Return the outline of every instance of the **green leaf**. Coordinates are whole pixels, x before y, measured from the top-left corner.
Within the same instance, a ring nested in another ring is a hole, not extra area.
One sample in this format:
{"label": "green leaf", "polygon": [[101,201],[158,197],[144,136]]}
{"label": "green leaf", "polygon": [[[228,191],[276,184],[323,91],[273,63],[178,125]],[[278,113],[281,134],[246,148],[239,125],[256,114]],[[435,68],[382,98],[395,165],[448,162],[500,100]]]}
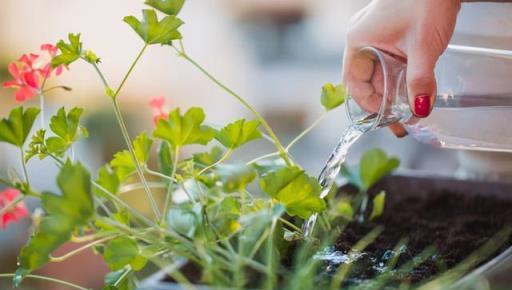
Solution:
{"label": "green leaf", "polygon": [[354,210],[350,201],[346,200],[340,200],[333,203],[331,204],[330,215],[333,217],[338,217],[340,216],[350,221],[353,219],[354,215]]}
{"label": "green leaf", "polygon": [[52,117],[50,121],[50,127],[53,133],[57,134],[56,135],[69,143],[76,141],[79,137],[88,133],[84,133],[82,128],[80,128],[79,123],[83,110],[82,108],[72,108],[67,114],[63,106],[58,110],[57,114]]}
{"label": "green leaf", "polygon": [[104,258],[109,268],[115,271],[121,269],[135,261],[140,252],[138,245],[133,239],[126,237],[120,237],[110,241],[105,247]]}
{"label": "green leaf", "polygon": [[177,29],[184,23],[174,15],[166,16],[160,21],[159,21],[155,10],[150,9],[146,9],[141,12],[143,12],[143,17],[142,22],[133,16],[126,16],[123,21],[130,25],[135,32],[149,45],[154,44],[170,44],[172,40],[183,38]]}
{"label": "green leaf", "polygon": [[260,138],[261,134],[258,129],[260,123],[258,120],[246,121],[244,118],[233,123],[229,124],[223,128],[216,134],[215,138],[223,145],[227,148],[231,149],[235,149],[253,140]]}
{"label": "green leaf", "polygon": [[194,208],[187,208],[184,206],[179,207],[171,208],[168,213],[168,224],[171,229],[178,233],[186,236],[192,238],[196,235],[198,228],[201,222],[200,210],[194,210]]}
{"label": "green leaf", "polygon": [[217,232],[225,235],[229,235],[239,229],[240,225],[237,220],[240,216],[241,205],[237,198],[230,196],[226,196],[228,197],[223,198],[221,202],[210,207],[208,207],[207,211],[210,222],[216,229]]}
{"label": "green leaf", "polygon": [[373,202],[373,207],[372,212],[370,216],[370,220],[372,220],[382,215],[385,205],[385,199],[386,195],[385,191],[382,191],[374,197]]}
{"label": "green leaf", "polygon": [[203,125],[202,124],[205,118],[204,112],[201,108],[193,107],[188,110],[183,116],[180,113],[180,109],[178,108],[172,111],[169,115],[168,119],[159,121],[154,132],[154,136],[169,142],[173,148],[179,146],[179,147],[190,144],[200,144],[205,145],[212,140],[215,134],[215,130],[213,128]]}
{"label": "green leaf", "polygon": [[321,188],[316,178],[307,175],[304,171],[297,167],[293,166],[280,169],[276,171],[265,174],[260,180],[260,187],[271,197],[277,200],[285,206],[288,213],[293,216],[296,215],[304,219],[306,219],[314,213],[323,211],[326,207],[325,201],[319,197]]}
{"label": "green leaf", "polygon": [[70,148],[71,144],[67,142],[63,139],[59,137],[49,137],[46,141],[46,147],[49,153],[51,153],[57,156],[62,157],[66,151]]}
{"label": "green leaf", "polygon": [[100,58],[92,51],[90,50],[86,50],[83,56],[85,60],[89,63],[94,64],[92,63],[97,64],[101,62]]}
{"label": "green leaf", "polygon": [[160,168],[160,172],[166,175],[170,175],[172,174],[173,164],[173,160],[171,150],[168,142],[162,142],[160,148],[158,152],[158,159]]}
{"label": "green leaf", "polygon": [[337,85],[335,86],[329,82],[322,87],[321,102],[327,112],[339,106],[344,103],[345,99],[345,89],[343,85]]}
{"label": "green leaf", "polygon": [[24,144],[32,128],[34,122],[40,112],[40,109],[34,107],[28,109],[24,111],[23,107],[20,106],[10,111],[9,118],[5,118],[0,121],[0,142],[4,142],[9,143],[18,147],[22,147]]}
{"label": "green leaf", "polygon": [[222,185],[224,191],[229,193],[244,190],[246,186],[254,180],[257,174],[254,168],[243,163],[237,163],[233,164],[219,164],[216,168],[215,172],[219,175]]}
{"label": "green leaf", "polygon": [[361,182],[364,187],[364,190],[366,190],[372,186],[377,182],[383,177],[389,174],[393,171],[398,167],[400,163],[398,159],[393,157],[389,158],[383,150],[377,148],[368,151],[364,153],[360,161],[360,174]]}
{"label": "green leaf", "polygon": [[[120,181],[118,177],[114,171],[113,173],[113,171],[109,165],[103,165],[98,171],[98,177],[96,181],[97,185],[98,184],[108,191],[113,194],[117,194],[119,190],[120,186]],[[105,196],[105,193],[101,190],[97,188],[95,190],[96,194],[100,195],[101,196]]]}
{"label": "green leaf", "polygon": [[32,137],[31,144],[30,142],[29,147],[26,151],[25,160],[25,162],[27,162],[36,155],[41,160],[47,157],[48,155],[48,151],[46,147],[45,140],[45,138],[46,130],[42,129],[39,129]]}
{"label": "green leaf", "polygon": [[221,159],[224,153],[223,152],[220,146],[215,146],[208,152],[206,152],[193,154],[193,158],[194,162],[195,162],[206,167],[216,163],[217,162]]}
{"label": "green leaf", "polygon": [[389,157],[380,149],[375,149],[367,150],[360,159],[359,165],[355,166],[343,166],[341,171],[343,176],[347,178],[349,183],[350,183],[358,188],[360,192],[365,192],[377,182],[385,176],[393,172],[398,167],[400,163],[398,159],[394,157]]}
{"label": "green leaf", "polygon": [[60,54],[56,56],[52,59],[52,67],[56,67],[60,65],[65,65],[67,66],[79,59],[81,55],[82,49],[82,44],[80,40],[80,34],[73,34],[68,34],[69,43],[67,43],[63,40],[61,40],[57,43],[57,47],[60,51]]}
{"label": "green leaf", "polygon": [[102,290],[134,290],[136,287],[134,274],[130,266],[127,266],[120,270],[108,273],[105,277],[105,286]]}
{"label": "green leaf", "polygon": [[27,244],[22,250],[18,258],[19,266],[16,273],[19,279],[15,279],[15,284],[19,284],[22,278],[31,272],[49,262],[51,253],[69,240],[73,231],[85,225],[90,221],[94,214],[94,205],[91,192],[90,176],[88,172],[80,163],[73,164],[69,161],[63,165],[57,178],[57,183],[61,193],[60,195],[46,192],[41,195],[42,206],[46,213]]}
{"label": "green leaf", "polygon": [[[132,156],[128,150],[124,150],[115,154],[113,159],[110,164],[114,170],[120,181],[123,181],[137,170],[134,162]],[[150,152],[153,141],[151,138],[150,139],[144,131],[133,141],[133,148],[138,162],[140,166],[145,166],[149,157]]]}
{"label": "green leaf", "polygon": [[57,114],[52,117],[50,121],[50,128],[56,136],[50,137],[45,141],[46,148],[48,152],[58,156],[63,156],[64,154],[78,138],[82,137],[87,138],[88,133],[85,127],[79,126],[80,119],[84,109],[78,108],[73,108],[67,114],[63,106],[58,110]]}
{"label": "green leaf", "polygon": [[267,173],[281,169],[287,166],[285,162],[282,158],[274,158],[272,159],[264,159],[259,161],[252,164],[256,169],[258,173],[259,176],[265,175]]}
{"label": "green leaf", "polygon": [[183,6],[185,2],[185,0],[145,0],[145,4],[150,6],[168,15],[176,15],[179,13]]}

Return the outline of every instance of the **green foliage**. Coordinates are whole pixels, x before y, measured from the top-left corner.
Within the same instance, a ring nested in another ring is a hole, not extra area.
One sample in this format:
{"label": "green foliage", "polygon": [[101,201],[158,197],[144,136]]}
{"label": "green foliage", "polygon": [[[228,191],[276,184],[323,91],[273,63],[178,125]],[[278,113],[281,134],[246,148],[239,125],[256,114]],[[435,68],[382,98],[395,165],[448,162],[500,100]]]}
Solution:
{"label": "green foliage", "polygon": [[158,159],[161,173],[168,175],[172,174],[173,165],[173,161],[172,163],[173,158],[172,156],[171,149],[168,142],[162,142],[158,152]]}
{"label": "green foliage", "polygon": [[69,65],[79,59],[81,55],[82,51],[82,44],[80,40],[80,34],[69,33],[68,38],[69,42],[67,44],[64,40],[60,40],[57,44],[57,48],[60,50],[60,54],[56,56],[52,59],[52,65],[54,68],[60,65]]}
{"label": "green foliage", "polygon": [[[98,179],[97,177],[96,183],[98,184],[106,190],[113,194],[117,194],[119,190],[120,186],[120,182],[119,178],[115,172],[113,171],[109,165],[103,165],[98,171]],[[95,193],[101,196],[104,196],[105,194],[101,189],[97,188],[95,188]]]}
{"label": "green foliage", "polygon": [[202,124],[205,119],[205,115],[203,109],[195,107],[188,110],[184,115],[180,115],[180,109],[178,108],[172,111],[169,115],[168,119],[159,121],[154,132],[154,136],[170,143],[173,148],[179,147],[190,144],[200,144],[205,145],[212,140],[215,134],[215,130],[208,126]]}
{"label": "green foliage", "polygon": [[350,202],[351,201],[345,200],[339,200],[332,203],[330,215],[333,217],[342,217],[349,221],[353,220],[354,214],[354,210]]}
{"label": "green foliage", "polygon": [[93,64],[97,64],[101,62],[100,58],[92,51],[90,50],[85,50],[84,54],[83,52],[83,57],[86,62]]}
{"label": "green foliage", "polygon": [[166,45],[170,44],[172,40],[181,39],[182,37],[177,29],[184,23],[174,15],[165,16],[161,21],[159,21],[155,10],[149,9],[143,9],[143,19],[139,20],[133,16],[128,16],[124,18],[124,21],[131,26],[134,31],[143,39],[145,43],[149,45],[154,44],[159,44]]}
{"label": "green foliage", "polygon": [[183,6],[185,2],[185,0],[145,0],[145,4],[150,6],[168,15],[175,15],[175,16],[179,13]]}
{"label": "green foliage", "polygon": [[141,254],[138,243],[134,240],[128,237],[120,237],[112,240],[106,245],[103,256],[106,262],[110,269],[115,271],[122,270],[125,266],[129,265],[132,269],[136,271],[141,269],[146,265],[146,260]]}
{"label": "green foliage", "polygon": [[25,162],[26,162],[35,156],[37,156],[41,160],[47,157],[48,155],[48,151],[46,147],[45,138],[46,130],[44,129],[39,129],[32,137],[31,144],[30,142],[29,147],[26,152],[25,158]]}
{"label": "green foliage", "polygon": [[222,184],[222,188],[225,192],[229,193],[239,191],[243,191],[248,184],[250,183],[256,178],[257,174],[254,168],[243,163],[236,163],[234,164],[219,164],[217,167],[215,172],[219,175]]}
{"label": "green foliage", "polygon": [[330,83],[327,83],[322,87],[321,102],[324,107],[326,111],[329,111],[336,108],[345,102],[345,95],[346,94],[345,89],[342,85],[336,85],[336,86]]}
{"label": "green foliage", "polygon": [[136,288],[135,277],[133,272],[130,266],[127,266],[122,269],[112,272],[108,273],[105,277],[105,286],[102,290],[133,290]]}
{"label": "green foliage", "polygon": [[62,156],[77,139],[81,137],[85,138],[88,137],[88,132],[86,128],[79,125],[80,118],[84,110],[80,108],[73,108],[67,114],[63,106],[58,111],[56,115],[51,118],[50,123],[50,127],[52,131],[56,136],[46,139],[46,145],[49,152],[58,156]]}
{"label": "green foliage", "polygon": [[258,120],[246,121],[245,119],[241,119],[237,121],[229,124],[223,128],[216,134],[215,139],[227,148],[233,150],[253,140],[260,138],[261,134],[258,129],[260,123]]}
{"label": "green foliage", "polygon": [[382,215],[385,205],[385,201],[386,193],[383,191],[382,191],[374,197],[373,202],[373,207],[372,212],[370,216],[370,220],[374,219]]}
{"label": "green foliage", "polygon": [[[131,175],[136,172],[136,167],[132,156],[128,150],[124,150],[115,154],[113,159],[110,164],[117,176],[120,181],[124,180]],[[146,166],[149,156],[153,142],[153,140],[147,136],[146,132],[142,132],[139,136],[137,136],[133,142],[133,147],[137,161],[138,161],[140,166],[142,167]]]}
{"label": "green foliage", "polygon": [[398,167],[400,163],[398,159],[394,157],[388,157],[385,152],[381,149],[376,148],[366,151],[361,158],[358,166],[352,167],[343,167],[343,173],[348,179],[350,183],[358,187],[360,191],[365,192],[372,186],[381,179],[392,172]]}
{"label": "green foliage", "polygon": [[178,233],[187,237],[192,238],[195,236],[202,222],[201,215],[201,208],[197,206],[189,206],[189,204],[184,205],[180,205],[179,207],[170,208],[168,216],[168,222],[169,228]]}
{"label": "green foliage", "polygon": [[63,165],[57,178],[57,183],[61,193],[60,195],[46,192],[41,195],[42,206],[46,213],[26,246],[22,249],[18,259],[19,265],[17,275],[20,279],[14,281],[19,285],[22,277],[39,268],[50,260],[50,254],[59,247],[69,240],[73,231],[87,224],[94,214],[94,206],[91,191],[90,176],[88,172],[80,163],[74,164],[68,161]]}
{"label": "green foliage", "polygon": [[297,167],[287,167],[265,174],[260,178],[260,186],[269,196],[277,200],[285,206],[288,213],[293,216],[296,215],[304,219],[306,219],[314,213],[323,211],[326,207],[325,201],[319,197],[321,188],[316,178],[307,175],[304,171]]}
{"label": "green foliage", "polygon": [[24,144],[32,128],[34,122],[41,110],[37,108],[29,108],[26,110],[22,109],[24,108],[20,106],[10,111],[9,118],[5,118],[0,121],[0,142],[5,142],[21,148]]}
{"label": "green foliage", "polygon": [[193,158],[194,162],[195,162],[206,167],[214,164],[220,160],[224,154],[222,150],[219,146],[213,146],[209,152],[205,152],[193,154]]}

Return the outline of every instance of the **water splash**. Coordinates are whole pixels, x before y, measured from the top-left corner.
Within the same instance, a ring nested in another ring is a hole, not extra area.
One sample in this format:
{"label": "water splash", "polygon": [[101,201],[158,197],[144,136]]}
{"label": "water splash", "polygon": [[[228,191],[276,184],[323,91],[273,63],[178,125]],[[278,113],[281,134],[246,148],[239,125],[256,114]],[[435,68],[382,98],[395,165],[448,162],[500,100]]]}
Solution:
{"label": "water splash", "polygon": [[[341,167],[345,160],[350,148],[364,133],[370,130],[372,123],[370,122],[362,122],[353,124],[345,131],[329,158],[325,166],[321,172],[318,179],[322,189],[319,197],[324,198],[328,195],[331,188],[334,183],[336,178],[339,173]],[[310,237],[312,233],[318,217],[318,214],[314,214],[304,223],[303,227],[304,237]]]}

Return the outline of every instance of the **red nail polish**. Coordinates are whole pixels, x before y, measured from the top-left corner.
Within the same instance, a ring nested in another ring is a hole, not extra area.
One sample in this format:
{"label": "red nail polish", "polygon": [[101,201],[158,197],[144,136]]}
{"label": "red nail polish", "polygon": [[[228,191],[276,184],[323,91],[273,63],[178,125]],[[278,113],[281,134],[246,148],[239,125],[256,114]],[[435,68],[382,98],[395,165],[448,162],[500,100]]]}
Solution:
{"label": "red nail polish", "polygon": [[423,118],[428,116],[430,112],[430,96],[428,95],[417,95],[415,99],[414,104],[414,108],[415,114],[419,117]]}

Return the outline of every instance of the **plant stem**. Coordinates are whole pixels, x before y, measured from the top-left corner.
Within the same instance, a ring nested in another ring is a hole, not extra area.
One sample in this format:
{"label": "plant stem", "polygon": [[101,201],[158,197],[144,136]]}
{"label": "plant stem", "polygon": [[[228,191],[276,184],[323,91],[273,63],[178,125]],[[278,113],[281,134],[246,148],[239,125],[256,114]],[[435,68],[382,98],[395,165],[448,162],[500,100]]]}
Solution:
{"label": "plant stem", "polygon": [[10,187],[14,187],[14,185],[10,182],[2,178],[0,178],[0,183],[6,185]]}
{"label": "plant stem", "polygon": [[45,124],[44,122],[45,118],[44,107],[45,102],[44,101],[44,94],[41,92],[39,97],[40,101],[40,123],[41,129],[44,129]]}
{"label": "plant stem", "polygon": [[293,163],[290,159],[283,146],[270,126],[263,116],[251,105],[244,99],[239,95],[225,85],[211,74],[203,67],[182,50],[181,51],[175,48],[178,52],[178,54],[198,69],[207,77],[216,84],[229,94],[235,98],[240,102],[250,111],[255,115],[272,139],[274,141],[275,145],[284,161],[289,165],[292,165]]}
{"label": "plant stem", "polygon": [[290,148],[292,147],[306,135],[311,131],[319,124],[324,120],[327,115],[327,113],[323,113],[320,117],[307,128],[289,143],[285,148],[286,152],[289,152]]}
{"label": "plant stem", "polygon": [[170,178],[170,181],[168,186],[165,200],[164,205],[161,222],[163,224],[166,220],[167,214],[170,204],[173,188],[175,176],[177,171],[178,162],[180,153],[180,147],[176,146],[174,154],[173,166]]}
{"label": "plant stem", "polygon": [[30,188],[30,183],[28,174],[25,161],[25,155],[22,147],[18,147],[20,148],[20,152],[21,162],[22,167],[25,180],[29,188]]}
{"label": "plant stem", "polygon": [[[41,280],[52,282],[66,286],[67,286],[74,289],[83,290],[91,290],[72,283],[55,278],[44,276],[37,275],[31,274],[29,274],[24,277],[29,278]],[[16,274],[12,273],[3,273],[5,274],[0,274],[0,278],[11,278],[16,276]]]}
{"label": "plant stem", "polygon": [[110,199],[119,204],[129,211],[131,214],[140,219],[147,225],[150,226],[155,226],[154,222],[149,219],[140,213],[122,200],[118,197],[100,185],[94,181],[91,181],[93,185],[94,186],[106,194]]}
{"label": "plant stem", "polygon": [[202,169],[198,174],[199,175],[200,175],[211,169],[220,164],[229,158],[229,157],[233,151],[230,147],[225,153],[219,160],[212,164]]}
{"label": "plant stem", "polygon": [[[143,46],[143,47],[134,60],[114,94],[110,96],[116,118],[121,130],[124,139],[136,168],[137,172],[149,201],[156,219],[159,220],[160,218],[160,213],[158,207],[145,178],[143,171],[136,157],[131,141],[131,139],[128,132],[117,101],[117,97],[138,62],[147,48],[147,44]],[[108,82],[96,63],[91,63],[99,76],[106,90],[110,89]]]}
{"label": "plant stem", "polygon": [[131,74],[133,70],[145,51],[148,46],[148,44],[145,44],[138,54],[135,59],[132,63],[128,71],[121,82],[114,94],[112,98],[116,98],[120,92],[126,82],[128,78]]}
{"label": "plant stem", "polygon": [[122,134],[131,156],[137,172],[142,184],[143,184],[145,192],[150,202],[150,204],[156,219],[159,220],[161,217],[157,204],[150,190],[145,177],[142,169],[136,156],[132,145],[131,140],[122,116],[120,110],[119,106],[116,99],[113,97],[111,98],[115,114],[121,130]]}
{"label": "plant stem", "polygon": [[99,68],[97,64],[93,62],[94,63],[91,63],[95,70],[99,76],[105,88],[106,89],[110,88],[110,87],[105,77]]}
{"label": "plant stem", "polygon": [[277,275],[275,275],[275,269],[274,271],[275,265],[275,256],[273,252],[274,248],[274,238],[275,230],[277,223],[277,219],[273,219],[268,238],[266,253],[267,256],[266,275],[267,278],[264,285],[265,289],[269,289],[270,290],[275,289],[276,279]]}
{"label": "plant stem", "polygon": [[284,224],[288,226],[292,229],[300,233],[302,233],[302,229],[299,227],[295,225],[289,221],[283,218],[278,219]]}
{"label": "plant stem", "polygon": [[275,152],[273,153],[267,154],[256,158],[246,163],[249,165],[250,165],[264,159],[276,156],[279,156],[279,152]]}
{"label": "plant stem", "polygon": [[177,182],[176,180],[171,178],[171,177],[156,171],[152,170],[148,168],[145,168],[145,170],[148,174],[156,176],[164,179],[170,181]]}
{"label": "plant stem", "polygon": [[107,237],[94,241],[74,250],[64,255],[57,257],[50,257],[50,261],[53,262],[61,262],[66,260],[93,246],[99,244],[117,237],[120,236],[119,234]]}
{"label": "plant stem", "polygon": [[25,199],[25,197],[26,196],[22,195],[17,196],[17,197],[2,208],[0,208],[0,217],[6,213],[8,211],[9,211],[17,205],[17,204]]}

